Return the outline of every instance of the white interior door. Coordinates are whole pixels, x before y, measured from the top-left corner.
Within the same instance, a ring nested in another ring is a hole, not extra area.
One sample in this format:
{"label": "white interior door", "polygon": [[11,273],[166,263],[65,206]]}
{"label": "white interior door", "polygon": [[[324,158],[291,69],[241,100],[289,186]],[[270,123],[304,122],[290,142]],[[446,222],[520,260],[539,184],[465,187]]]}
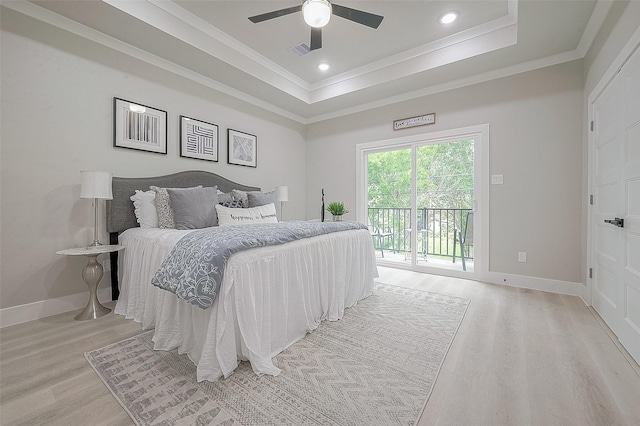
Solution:
{"label": "white interior door", "polygon": [[622,229],[622,285],[620,298],[623,302],[622,322],[618,336],[621,342],[640,364],[640,50],[636,50],[619,75],[623,97],[623,146],[622,181],[624,225]]}
{"label": "white interior door", "polygon": [[619,217],[622,211],[620,166],[621,140],[619,120],[621,108],[620,80],[615,79],[593,105],[595,129],[593,160],[594,182],[594,277],[592,293],[592,303],[594,308],[614,332],[618,327],[618,310],[619,306],[618,295],[620,260],[621,260],[622,234],[619,228],[605,221]]}
{"label": "white interior door", "polygon": [[595,309],[618,337],[620,341],[636,360],[640,362],[640,53],[636,52],[593,105],[594,129],[593,159],[594,207],[592,230],[594,238],[594,278],[592,290],[592,303]]}

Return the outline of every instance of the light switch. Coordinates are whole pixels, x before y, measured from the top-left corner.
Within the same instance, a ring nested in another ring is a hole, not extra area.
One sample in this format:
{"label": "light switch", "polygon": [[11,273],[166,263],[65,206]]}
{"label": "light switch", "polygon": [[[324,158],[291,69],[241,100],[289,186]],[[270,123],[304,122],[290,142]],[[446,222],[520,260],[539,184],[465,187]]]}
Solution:
{"label": "light switch", "polygon": [[492,181],[491,179],[492,184],[503,184],[503,176],[502,174],[498,174],[496,175],[492,175]]}
{"label": "light switch", "polygon": [[526,262],[527,260],[527,253],[525,252],[519,252],[518,255],[518,261],[521,262]]}

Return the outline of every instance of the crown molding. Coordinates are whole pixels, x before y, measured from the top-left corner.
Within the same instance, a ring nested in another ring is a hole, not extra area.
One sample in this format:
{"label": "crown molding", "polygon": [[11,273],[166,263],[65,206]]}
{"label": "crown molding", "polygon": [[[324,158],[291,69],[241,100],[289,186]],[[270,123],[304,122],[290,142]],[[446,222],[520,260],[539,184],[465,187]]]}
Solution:
{"label": "crown molding", "polygon": [[[464,52],[446,59],[438,56],[445,55],[448,47],[455,46],[465,51],[476,48],[485,43],[509,43],[517,24],[513,19],[517,12],[517,0],[509,0],[509,15],[486,24],[487,28],[477,28],[473,31],[451,36],[448,41],[454,43],[447,46],[447,40],[440,45],[435,43],[411,52],[404,52],[386,60],[342,74],[312,85],[300,80],[293,82],[287,76],[297,78],[239,42],[235,41],[219,30],[198,18],[191,26],[191,31],[184,30],[185,19],[191,14],[171,2],[149,0],[132,2],[120,0],[103,0],[110,4],[116,3],[120,6],[136,3],[153,6],[153,19],[159,26],[164,18],[172,22],[182,22],[180,34],[188,40],[192,37],[202,43],[215,38],[218,45],[225,45],[228,53],[233,56],[242,51],[254,65],[258,64],[272,74],[276,74],[297,88],[300,98],[285,90],[284,92],[309,104],[325,100],[384,82],[386,73],[394,71],[393,66],[405,66],[401,59],[407,63],[415,61],[413,74],[426,65],[422,61],[432,68],[464,59],[474,55]],[[383,99],[308,117],[295,113],[253,96],[112,37],[25,0],[3,1],[1,5],[115,50],[230,96],[304,125],[315,123],[388,105],[480,83],[574,60],[583,58],[590,47],[612,4],[611,0],[599,0],[580,41],[575,50],[424,88],[420,90],[403,93]],[[354,80],[360,79],[359,86],[354,85]],[[348,90],[340,85],[351,86]]]}
{"label": "crown molding", "polygon": [[[466,30],[451,35],[435,41],[397,54],[349,71],[340,74],[312,84],[310,88],[313,91],[339,83],[346,81],[352,80],[359,77],[401,64],[405,67],[407,62],[426,57],[439,51],[455,46],[457,47],[465,42],[475,39],[480,39],[493,32],[497,32],[517,25],[517,10],[518,0],[508,0],[508,10],[507,15]],[[515,44],[517,39],[504,38],[503,43],[505,45]]]}
{"label": "crown molding", "polygon": [[107,47],[175,74],[220,92],[302,124],[307,121],[304,117],[279,107],[212,79],[190,70],[182,66],[162,58],[98,31],[25,0],[2,1],[1,6],[10,9],[59,28]]}
{"label": "crown molding", "polygon": [[598,0],[580,40],[576,50],[583,58],[591,46],[612,6],[615,0]]}
{"label": "crown molding", "polygon": [[517,38],[517,30],[516,25],[511,25],[495,31],[467,39],[440,49],[434,50],[406,61],[399,62],[358,76],[352,79],[341,80],[311,93],[311,104],[363,89],[382,84],[394,79],[405,77],[476,56],[516,44]]}
{"label": "crown molding", "polygon": [[434,94],[462,88],[489,81],[543,68],[579,59],[583,57],[575,50],[559,54],[479,74],[474,75],[466,78],[459,79],[436,85],[429,86],[417,91],[413,91],[386,98],[349,108],[333,111],[327,114],[318,115],[308,119],[306,124],[310,124],[382,107]]}
{"label": "crown molding", "polygon": [[135,0],[101,0],[105,3],[155,28],[224,62],[304,102],[309,104],[309,86],[306,82],[273,63],[241,43],[233,39],[198,17],[181,8],[171,1]]}
{"label": "crown molding", "polygon": [[308,83],[191,13],[171,1],[145,0],[132,1],[126,0],[102,0],[106,3],[212,56],[217,58],[307,104],[312,104],[386,82],[390,79],[394,79],[425,71],[452,62],[515,44],[517,40],[517,8],[518,0],[508,0],[507,15],[470,29],[452,35],[442,39],[389,57],[313,84]]}

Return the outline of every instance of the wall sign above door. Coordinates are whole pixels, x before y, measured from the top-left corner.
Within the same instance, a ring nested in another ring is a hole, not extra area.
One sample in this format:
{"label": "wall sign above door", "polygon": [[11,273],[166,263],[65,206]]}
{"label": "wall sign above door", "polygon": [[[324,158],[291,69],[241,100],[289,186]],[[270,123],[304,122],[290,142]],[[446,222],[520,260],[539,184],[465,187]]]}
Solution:
{"label": "wall sign above door", "polygon": [[393,130],[399,130],[414,127],[432,124],[435,124],[435,113],[431,113],[423,115],[409,118],[395,120],[393,123]]}

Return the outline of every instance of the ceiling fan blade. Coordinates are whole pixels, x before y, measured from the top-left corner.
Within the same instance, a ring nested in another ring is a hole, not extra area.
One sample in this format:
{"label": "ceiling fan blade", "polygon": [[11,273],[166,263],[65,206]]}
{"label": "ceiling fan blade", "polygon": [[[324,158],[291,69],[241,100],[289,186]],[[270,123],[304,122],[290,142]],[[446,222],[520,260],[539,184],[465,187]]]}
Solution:
{"label": "ceiling fan blade", "polygon": [[278,10],[258,15],[247,18],[253,23],[257,23],[272,19],[290,14],[301,11],[302,9],[302,5],[292,7]]}
{"label": "ceiling fan blade", "polygon": [[342,6],[332,3],[332,11],[334,15],[338,16],[372,28],[377,29],[384,17],[382,16],[354,9],[348,7]]}
{"label": "ceiling fan blade", "polygon": [[312,26],[311,30],[310,51],[311,51],[322,48],[322,29],[320,28],[313,28]]}

